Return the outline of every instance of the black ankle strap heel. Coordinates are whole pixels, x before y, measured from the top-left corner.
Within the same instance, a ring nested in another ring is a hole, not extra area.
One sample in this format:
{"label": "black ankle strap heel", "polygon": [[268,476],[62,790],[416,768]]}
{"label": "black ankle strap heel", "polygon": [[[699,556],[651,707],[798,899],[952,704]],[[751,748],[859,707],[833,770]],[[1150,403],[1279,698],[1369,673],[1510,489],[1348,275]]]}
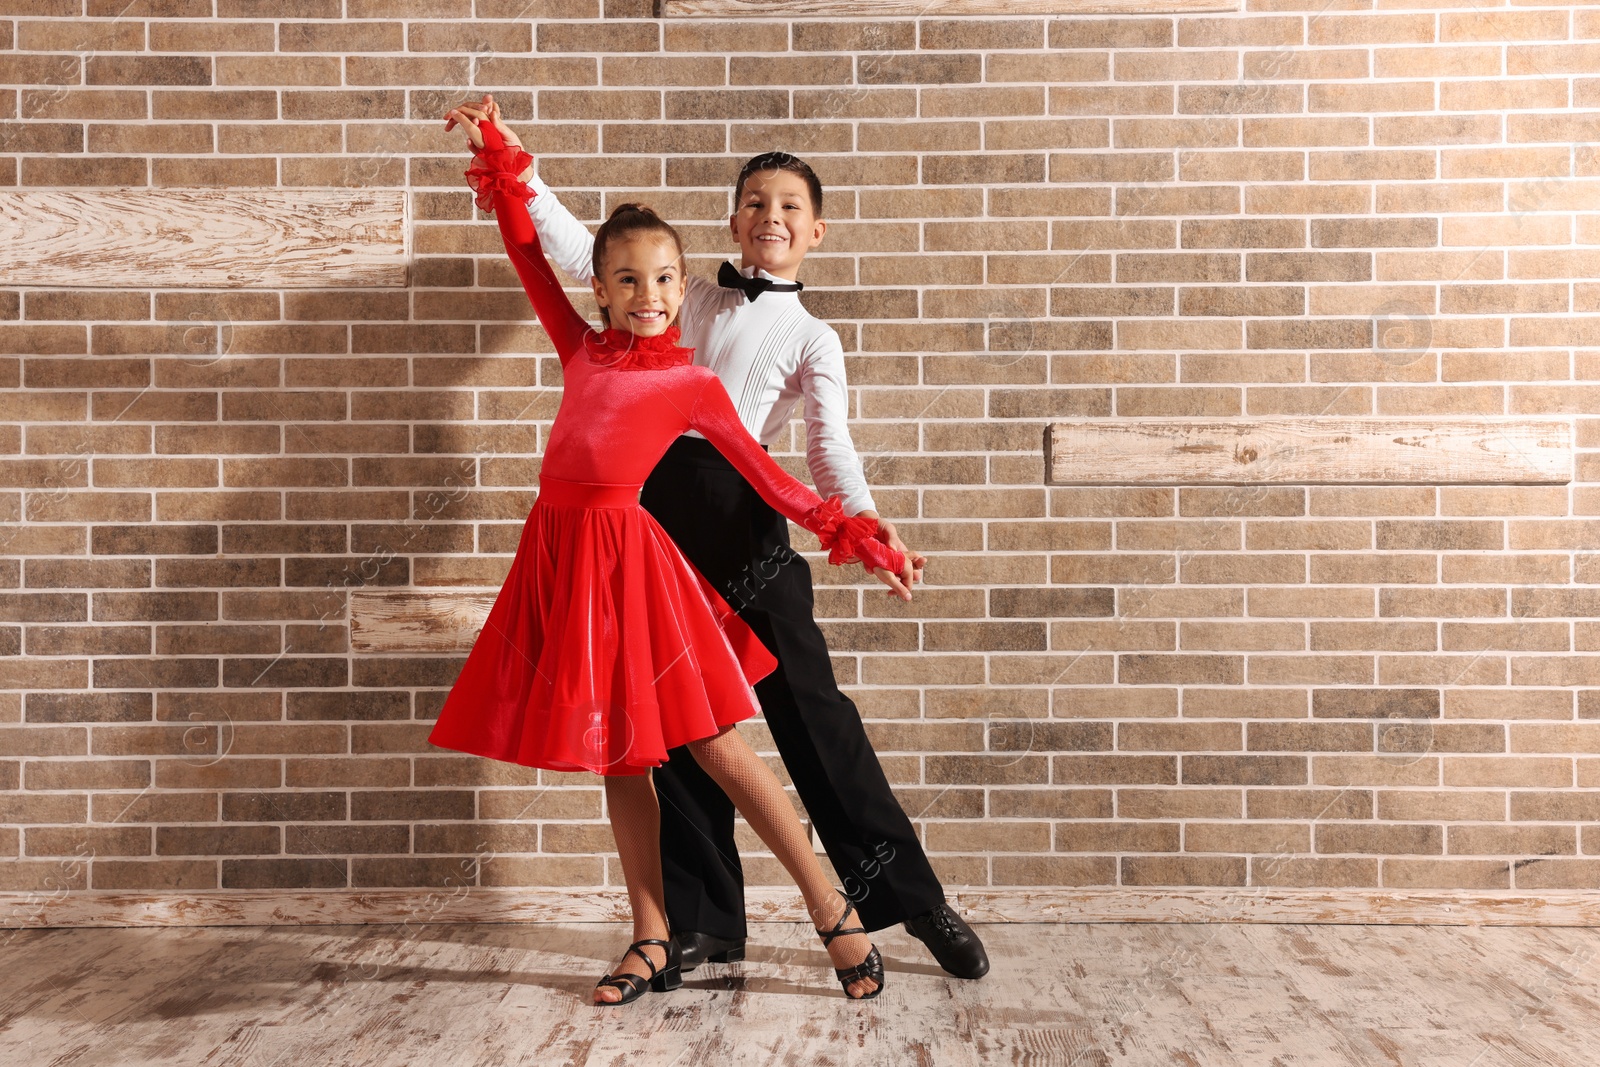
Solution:
{"label": "black ankle strap heel", "polygon": [[[632,943],[622,956],[624,961],[630,953],[638,955],[650,969],[649,979],[630,973],[616,975],[606,974],[597,984],[596,988],[604,986],[617,989],[623,994],[617,1002],[596,1001],[597,1006],[611,1006],[629,1003],[639,998],[648,989],[655,992],[671,991],[681,987],[681,951],[677,939],[673,937],[667,940],[645,939]],[[640,946],[660,946],[665,950],[666,962],[659,969]]]}
{"label": "black ankle strap heel", "polygon": [[[869,953],[863,961],[853,967],[841,969],[836,968],[835,973],[848,999],[857,1000],[873,999],[881,993],[885,984],[883,961],[879,951],[874,944]],[[863,927],[844,928],[843,924],[855,908],[854,903],[840,891],[839,896],[846,901],[847,907],[830,930],[817,932],[825,948],[840,936],[868,933]],[[877,987],[872,991],[859,997],[850,996],[849,984],[864,979],[872,979]]]}

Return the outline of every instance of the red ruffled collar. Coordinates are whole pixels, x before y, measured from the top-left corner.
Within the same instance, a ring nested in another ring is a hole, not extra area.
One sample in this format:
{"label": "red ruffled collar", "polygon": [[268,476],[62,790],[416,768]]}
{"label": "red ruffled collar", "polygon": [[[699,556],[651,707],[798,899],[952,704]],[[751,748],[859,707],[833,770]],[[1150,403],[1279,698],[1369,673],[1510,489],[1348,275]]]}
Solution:
{"label": "red ruffled collar", "polygon": [[626,369],[663,369],[692,363],[694,349],[679,346],[680,331],[677,325],[673,325],[661,334],[653,336],[640,336],[623,329],[591,330],[585,337],[586,352],[593,361],[605,366]]}

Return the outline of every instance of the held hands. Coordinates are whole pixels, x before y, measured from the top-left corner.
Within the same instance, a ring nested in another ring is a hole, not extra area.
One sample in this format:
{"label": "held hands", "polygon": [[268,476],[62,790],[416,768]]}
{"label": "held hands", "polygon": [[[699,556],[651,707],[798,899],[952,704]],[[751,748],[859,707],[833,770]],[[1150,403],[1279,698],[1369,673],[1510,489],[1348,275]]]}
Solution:
{"label": "held hands", "polygon": [[[475,152],[484,146],[484,138],[478,124],[488,120],[500,134],[507,147],[518,149],[522,147],[520,139],[504,122],[500,108],[491,95],[486,93],[480,101],[468,101],[447,112],[445,118],[447,132],[459,124],[464,129]],[[517,178],[525,183],[533,177],[534,167],[530,164]]]}
{"label": "held hands", "polygon": [[883,568],[873,568],[872,572],[888,589],[885,595],[895,595],[908,602],[912,600],[911,585],[922,580],[926,559],[922,554],[915,553],[904,544],[892,523],[879,517],[875,511],[861,511],[856,517],[870,517],[878,520],[879,528],[876,538],[891,549],[902,553],[904,560],[902,569],[899,573]]}
{"label": "held hands", "polygon": [[[911,585],[922,580],[926,558],[910,550],[900,538],[893,524],[880,518],[875,511],[862,511],[857,515],[878,520],[879,526],[875,538],[891,549],[902,554],[904,562],[899,573],[880,567],[871,568],[873,575],[888,588],[887,595],[895,595],[908,602],[912,599]],[[466,101],[444,115],[447,132],[459,124],[464,129],[474,150],[481,150],[485,142],[479,124],[488,120],[499,133],[507,148],[522,149],[520,138],[505,124],[499,106],[487,92],[480,101]],[[517,178],[524,183],[531,179],[534,169],[531,163]]]}

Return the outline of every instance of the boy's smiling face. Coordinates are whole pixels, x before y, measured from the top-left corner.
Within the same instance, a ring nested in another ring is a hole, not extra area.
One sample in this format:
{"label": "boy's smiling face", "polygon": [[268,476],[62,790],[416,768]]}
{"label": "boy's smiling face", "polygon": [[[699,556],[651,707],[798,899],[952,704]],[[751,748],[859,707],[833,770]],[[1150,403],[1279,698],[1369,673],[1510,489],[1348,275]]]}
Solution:
{"label": "boy's smiling face", "polygon": [[746,182],[730,219],[730,231],[742,250],[742,266],[759,268],[777,277],[793,280],[806,254],[819,246],[826,230],[826,222],[817,218],[805,179],[792,172],[775,169],[753,173]]}

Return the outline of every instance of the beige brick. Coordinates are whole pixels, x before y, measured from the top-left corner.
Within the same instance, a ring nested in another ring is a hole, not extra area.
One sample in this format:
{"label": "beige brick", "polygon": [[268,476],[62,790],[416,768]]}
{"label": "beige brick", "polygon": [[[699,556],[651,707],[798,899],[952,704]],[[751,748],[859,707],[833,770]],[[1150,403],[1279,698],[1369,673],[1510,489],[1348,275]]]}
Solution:
{"label": "beige brick", "polygon": [[1177,715],[1177,695],[1175,690],[1146,688],[1135,690],[1079,687],[1057,689],[1052,696],[1050,713],[1057,718],[1101,718],[1123,716],[1147,718],[1169,718]]}
{"label": "beige brick", "polygon": [[1293,16],[1259,16],[1247,20],[1219,17],[1187,17],[1177,22],[1177,43],[1182,47],[1232,45],[1298,45],[1304,43],[1304,32],[1299,19]]}
{"label": "beige brick", "polygon": [[1117,875],[1116,859],[1112,857],[1072,856],[1029,857],[998,857],[993,861],[994,879],[996,885],[1045,885],[1050,886],[1111,885],[1116,883]]}
{"label": "beige brick", "polygon": [[1117,749],[1124,751],[1234,751],[1242,748],[1242,733],[1237,723],[1203,722],[1199,723],[1121,723],[1117,729]]}
{"label": "beige brick", "polygon": [[1121,861],[1121,878],[1124,885],[1243,885],[1247,874],[1247,861],[1242,857],[1170,857],[1124,857]]}
{"label": "beige brick", "polygon": [[1258,785],[1301,785],[1306,783],[1307,761],[1303,756],[1257,755],[1184,755],[1182,759],[1182,775],[1184,784],[1253,786]]}
{"label": "beige brick", "polygon": [[1311,830],[1303,824],[1281,823],[1260,823],[1238,824],[1207,822],[1195,822],[1184,825],[1183,851],[1189,853],[1264,853],[1276,855],[1308,852],[1310,848]]}
{"label": "beige brick", "polygon": [[1119,148],[1149,149],[1162,148],[1212,148],[1220,145],[1237,143],[1237,120],[1224,118],[1206,117],[1202,118],[1134,118],[1118,120],[1113,131],[1113,146]]}
{"label": "beige brick", "polygon": [[1574,784],[1573,761],[1569,758],[1540,757],[1472,756],[1463,755],[1446,758],[1443,768],[1443,784],[1447,786],[1569,788]]}
{"label": "beige brick", "polygon": [[[989,813],[996,817],[1040,817],[1078,819],[1108,818],[1112,815],[1113,797],[1111,790],[1053,790],[1046,792],[1030,790],[997,788],[989,790]],[[982,811],[981,797],[978,806],[978,814]]]}
{"label": "beige brick", "polygon": [[1223,689],[1185,688],[1183,698],[1183,713],[1185,717],[1238,718],[1257,719],[1305,718],[1307,710],[1307,698],[1304,690],[1276,689]]}
{"label": "beige brick", "polygon": [[1180,646],[1185,650],[1216,651],[1238,651],[1298,649],[1304,647],[1304,626],[1296,623],[1223,622],[1183,622],[1180,632]]}
{"label": "beige brick", "polygon": [[1439,616],[1463,618],[1504,616],[1506,599],[1503,591],[1492,589],[1385,589],[1379,591],[1379,613],[1387,617],[1400,617]]}
{"label": "beige brick", "polygon": [[[1566,37],[1565,20],[1558,11],[1522,11],[1512,10],[1503,12],[1469,11],[1441,13],[1439,40],[1443,42],[1476,41],[1542,40]],[[1578,37],[1591,36],[1585,29],[1584,14],[1580,13]]]}
{"label": "beige brick", "polygon": [[1369,618],[1374,614],[1374,598],[1372,590],[1355,588],[1323,588],[1318,590],[1315,606],[1309,612],[1305,591],[1290,589],[1250,589],[1248,603],[1250,616],[1301,618],[1309,614],[1315,617]]}
{"label": "beige brick", "polygon": [[1419,46],[1419,48],[1373,48],[1373,74],[1386,78],[1403,77],[1467,77],[1502,74],[1501,46],[1494,45]]}
{"label": "beige brick", "polygon": [[1443,827],[1420,824],[1389,824],[1378,826],[1365,826],[1326,824],[1315,827],[1316,851],[1326,853],[1357,853],[1391,855],[1437,854],[1443,852]]}
{"label": "beige brick", "polygon": [[[764,56],[731,56],[727,61],[727,78],[733,85],[776,85],[780,86],[850,84],[856,67],[849,56]],[[603,71],[606,84],[695,85],[719,85],[724,79],[724,62],[718,57],[606,57]],[[669,37],[675,27],[668,26]]]}
{"label": "beige brick", "polygon": [[1233,789],[1129,789],[1116,790],[1116,814],[1122,819],[1152,819],[1197,818],[1238,819],[1242,813],[1241,792]]}
{"label": "beige brick", "polygon": [[1177,785],[1177,759],[1171,756],[1135,756],[1113,755],[1075,756],[1058,755],[1050,757],[1050,781],[1055,784],[1126,784]]}
{"label": "beige brick", "polygon": [[1324,887],[1367,887],[1377,883],[1379,865],[1378,861],[1355,858],[1327,859],[1285,855],[1276,855],[1269,858],[1252,857],[1250,869],[1251,884],[1301,888]]}
{"label": "beige brick", "polygon": [[1370,726],[1357,723],[1251,723],[1249,727],[1248,746],[1252,751],[1281,752],[1320,751],[1371,751],[1373,746],[1373,732]]}
{"label": "beige brick", "polygon": [[1570,719],[1572,715],[1572,693],[1559,690],[1525,690],[1510,692],[1495,690],[1452,689],[1444,693],[1444,714],[1447,719]]}
{"label": "beige brick", "polygon": [[1319,651],[1378,650],[1387,651],[1432,651],[1438,646],[1437,625],[1431,622],[1314,622],[1310,628],[1310,648]]}
{"label": "beige brick", "polygon": [[1501,861],[1404,859],[1387,858],[1383,862],[1383,885],[1387,887],[1412,889],[1421,888],[1456,887],[1488,889],[1504,889],[1510,886],[1510,865]]}
{"label": "beige brick", "polygon": [[1119,592],[1119,615],[1132,618],[1192,617],[1210,617],[1237,616],[1243,614],[1243,596],[1235,590],[1133,588]]}
{"label": "beige brick", "polygon": [[1455,855],[1570,855],[1577,853],[1577,832],[1575,827],[1538,826],[1499,827],[1493,826],[1450,826],[1448,832],[1448,851]]}
{"label": "beige brick", "polygon": [[1520,889],[1581,889],[1593,884],[1593,880],[1600,871],[1600,863],[1590,860],[1534,857],[1518,861],[1514,871],[1516,887]]}
{"label": "beige brick", "polygon": [[1479,652],[1475,655],[1397,656],[1393,655],[1379,655],[1379,684],[1394,686],[1422,686],[1487,685],[1504,684],[1508,678],[1507,658]]}
{"label": "beige brick", "polygon": [[1374,679],[1373,665],[1370,656],[1344,655],[1280,656],[1257,654],[1249,658],[1247,676],[1250,683],[1267,685],[1370,684]]}
{"label": "beige brick", "polygon": [[1188,49],[1181,51],[1166,49],[1148,51],[1125,49],[1114,52],[1113,75],[1117,81],[1144,82],[1236,81],[1239,70],[1238,54],[1230,50],[1213,50]]}
{"label": "beige brick", "polygon": [[[1323,148],[1340,146],[1363,147],[1370,143],[1369,120],[1364,117],[1307,117],[1286,116],[1266,118],[1245,118],[1242,123],[1242,144],[1248,148],[1278,148],[1301,147]],[[1312,152],[1313,177],[1355,177],[1355,174],[1329,174],[1317,167],[1319,153]],[[1231,143],[1218,138],[1215,143]],[[1344,165],[1353,162],[1347,157]]]}
{"label": "beige brick", "polygon": [[[1391,755],[1328,755],[1312,757],[1311,781],[1317,785],[1349,786],[1408,786],[1440,784],[1440,759],[1434,756],[1420,755],[1395,756]],[[1448,781],[1448,774],[1444,784],[1470,784]]]}
{"label": "beige brick", "polygon": [[1511,74],[1531,74],[1588,73],[1592,71],[1595,59],[1600,56],[1600,44],[1585,43],[1523,45],[1510,45],[1506,52],[1506,73]]}
{"label": "beige brick", "polygon": [[1055,824],[1055,850],[1062,852],[1175,852],[1179,850],[1180,824],[1169,822],[1074,822]]}
{"label": "beige brick", "polygon": [[1495,724],[1415,722],[1391,721],[1379,724],[1377,732],[1377,747],[1380,752],[1410,753],[1485,752],[1500,752],[1505,750],[1504,730]]}
{"label": "beige brick", "polygon": [[[1436,153],[1413,150],[1381,149],[1372,151],[1309,152],[1309,175],[1314,180],[1363,180],[1432,179],[1438,176]],[[1353,129],[1347,132],[1347,140],[1353,144],[1364,144]]]}
{"label": "beige brick", "polygon": [[1041,53],[1037,52],[989,52],[983,59],[983,80],[992,83],[1015,82],[1043,82],[1053,86],[1077,82],[1102,81],[1109,77],[1111,60],[1109,55],[1092,52]]}
{"label": "beige brick", "polygon": [[1431,790],[1399,789],[1379,791],[1377,812],[1380,819],[1400,821],[1500,821],[1505,818],[1507,793],[1495,791]]}
{"label": "beige brick", "polygon": [[1353,789],[1322,789],[1308,788],[1280,789],[1261,788],[1247,790],[1247,814],[1250,819],[1309,819],[1315,821],[1330,819],[1372,819],[1374,810],[1373,794],[1367,790]]}

